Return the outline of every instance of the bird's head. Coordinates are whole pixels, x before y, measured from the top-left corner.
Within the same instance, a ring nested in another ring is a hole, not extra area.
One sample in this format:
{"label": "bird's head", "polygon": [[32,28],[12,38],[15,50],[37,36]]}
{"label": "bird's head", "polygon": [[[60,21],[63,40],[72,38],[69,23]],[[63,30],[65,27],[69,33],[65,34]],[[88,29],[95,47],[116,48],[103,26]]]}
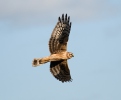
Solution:
{"label": "bird's head", "polygon": [[67,52],[67,56],[69,60],[71,58],[74,57],[73,53],[69,52]]}

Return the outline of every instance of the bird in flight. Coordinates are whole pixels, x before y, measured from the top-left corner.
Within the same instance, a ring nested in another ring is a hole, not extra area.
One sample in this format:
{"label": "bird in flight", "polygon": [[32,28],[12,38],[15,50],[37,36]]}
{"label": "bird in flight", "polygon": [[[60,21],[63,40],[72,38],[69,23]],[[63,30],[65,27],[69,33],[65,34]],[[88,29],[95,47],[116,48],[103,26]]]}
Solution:
{"label": "bird in flight", "polygon": [[68,82],[72,81],[71,74],[70,76],[70,71],[68,65],[67,60],[73,57],[74,57],[73,53],[69,52],[67,52],[67,43],[69,39],[69,36],[71,28],[70,16],[66,16],[68,15],[66,13],[65,17],[63,13],[61,18],[60,16],[58,19],[58,21],[51,35],[49,42],[49,49],[51,54],[49,54],[51,55],[46,57],[40,58],[35,58],[32,63],[33,67],[36,67],[40,65],[45,63],[50,62],[50,71],[54,77],[58,80],[62,82]]}

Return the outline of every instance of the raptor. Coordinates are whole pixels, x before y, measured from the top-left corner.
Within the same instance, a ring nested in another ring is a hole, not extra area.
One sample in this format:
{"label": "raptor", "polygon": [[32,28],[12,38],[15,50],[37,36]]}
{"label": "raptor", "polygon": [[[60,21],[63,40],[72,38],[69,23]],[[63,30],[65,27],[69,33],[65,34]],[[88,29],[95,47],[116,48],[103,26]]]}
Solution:
{"label": "raptor", "polygon": [[41,58],[35,58],[32,63],[33,67],[36,67],[42,64],[44,64],[48,62],[50,62],[50,71],[54,77],[58,80],[62,82],[68,82],[72,81],[71,74],[70,76],[70,71],[68,65],[67,60],[72,58],[73,57],[74,57],[73,53],[67,51],[67,43],[69,39],[70,29],[71,31],[71,26],[70,17],[66,15],[62,14],[62,17],[60,17],[59,16],[58,21],[51,35],[49,42],[49,46],[50,56],[45,57]]}

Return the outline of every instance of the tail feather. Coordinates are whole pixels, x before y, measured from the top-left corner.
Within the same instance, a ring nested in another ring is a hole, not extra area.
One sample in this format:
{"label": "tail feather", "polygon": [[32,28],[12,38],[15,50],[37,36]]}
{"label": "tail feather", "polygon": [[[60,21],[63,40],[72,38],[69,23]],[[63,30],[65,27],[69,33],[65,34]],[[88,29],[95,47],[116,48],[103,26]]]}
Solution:
{"label": "tail feather", "polygon": [[49,57],[45,57],[43,58],[35,58],[32,63],[32,66],[35,67],[36,67],[42,64],[49,62]]}
{"label": "tail feather", "polygon": [[34,59],[32,63],[32,66],[35,67],[39,66],[41,63],[41,58],[36,58],[38,59]]}

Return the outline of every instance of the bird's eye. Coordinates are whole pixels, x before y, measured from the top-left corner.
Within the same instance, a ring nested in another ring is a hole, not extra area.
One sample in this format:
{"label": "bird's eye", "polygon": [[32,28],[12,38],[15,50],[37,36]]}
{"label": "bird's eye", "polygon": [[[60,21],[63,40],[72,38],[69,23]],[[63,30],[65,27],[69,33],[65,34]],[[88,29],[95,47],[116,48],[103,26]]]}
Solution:
{"label": "bird's eye", "polygon": [[69,55],[72,56],[72,54]]}

